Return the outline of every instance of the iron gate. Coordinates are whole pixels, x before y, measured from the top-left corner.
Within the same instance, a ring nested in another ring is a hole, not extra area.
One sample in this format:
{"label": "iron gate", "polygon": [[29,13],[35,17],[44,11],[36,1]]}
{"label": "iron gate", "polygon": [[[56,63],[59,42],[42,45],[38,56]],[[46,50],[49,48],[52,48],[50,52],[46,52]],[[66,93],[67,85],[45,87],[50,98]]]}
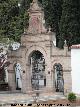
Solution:
{"label": "iron gate", "polygon": [[56,64],[55,67],[55,86],[56,92],[64,92],[64,81],[63,76],[62,65],[60,64]]}
{"label": "iron gate", "polygon": [[40,87],[41,89],[44,85],[45,87],[45,78],[46,80],[45,73],[45,60],[43,55],[41,55],[43,54],[38,51],[36,51],[32,54],[31,59],[31,70],[32,74],[31,79],[32,88],[36,90],[39,90]]}

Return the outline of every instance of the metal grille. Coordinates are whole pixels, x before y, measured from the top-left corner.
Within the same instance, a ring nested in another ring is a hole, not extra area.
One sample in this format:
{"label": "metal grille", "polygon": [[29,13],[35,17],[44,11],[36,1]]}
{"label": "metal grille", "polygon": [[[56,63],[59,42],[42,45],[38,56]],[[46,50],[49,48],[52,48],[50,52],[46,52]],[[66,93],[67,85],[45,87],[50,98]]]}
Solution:
{"label": "metal grille", "polygon": [[31,59],[31,70],[32,74],[31,79],[32,88],[36,90],[40,90],[38,89],[41,88],[46,85],[44,83],[46,82],[44,82],[46,78],[45,75],[45,61],[44,57],[40,52],[36,51],[32,54]]}
{"label": "metal grille", "polygon": [[60,64],[56,64],[55,67],[55,87],[57,92],[64,92],[64,83],[63,74],[62,65]]}

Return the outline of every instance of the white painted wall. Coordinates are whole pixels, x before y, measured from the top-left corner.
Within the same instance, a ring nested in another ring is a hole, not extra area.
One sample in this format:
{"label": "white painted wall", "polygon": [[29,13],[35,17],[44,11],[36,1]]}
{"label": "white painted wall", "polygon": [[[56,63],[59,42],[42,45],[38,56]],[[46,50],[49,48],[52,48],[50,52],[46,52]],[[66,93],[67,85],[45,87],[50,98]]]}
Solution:
{"label": "white painted wall", "polygon": [[71,49],[71,60],[72,74],[72,91],[77,94],[80,94],[80,49]]}

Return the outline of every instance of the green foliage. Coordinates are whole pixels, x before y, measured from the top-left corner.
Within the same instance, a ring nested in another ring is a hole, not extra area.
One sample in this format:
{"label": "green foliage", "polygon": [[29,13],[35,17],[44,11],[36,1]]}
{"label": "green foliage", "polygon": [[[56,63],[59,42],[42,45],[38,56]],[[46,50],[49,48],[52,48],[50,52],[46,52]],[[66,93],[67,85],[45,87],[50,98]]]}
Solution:
{"label": "green foliage", "polygon": [[[45,18],[46,22],[46,26],[51,26],[52,30],[52,31],[56,32],[56,41],[57,39],[56,43],[58,43],[59,33],[59,23],[61,18],[62,12],[62,8],[63,0],[42,0],[42,3],[44,8]],[[58,44],[57,45],[58,47]]]}
{"label": "green foliage", "polygon": [[[68,46],[71,46],[72,44],[76,44],[80,43],[80,1],[78,0],[38,0],[42,5],[44,9],[45,16],[46,26],[47,27],[51,26],[52,30],[52,31],[56,32],[56,39],[57,47],[62,48],[63,48],[65,38],[67,41]],[[21,36],[24,31],[24,27],[27,28],[28,28],[28,22],[29,18],[27,10],[28,10],[32,1],[33,0],[1,0],[0,3],[0,37],[8,37],[16,41],[20,41],[20,38]],[[18,4],[19,3],[22,5],[18,6]]]}
{"label": "green foliage", "polygon": [[[79,13],[80,9],[80,2],[78,0],[74,1],[76,0],[64,0],[62,8],[62,14],[59,26],[60,34],[60,39],[59,37],[60,41],[60,42],[62,45],[64,41],[66,38],[68,46],[72,46],[70,45],[75,44],[80,43],[80,22],[79,24],[80,18],[80,11]],[[59,44],[60,48],[63,46]]]}
{"label": "green foliage", "polygon": [[[24,30],[25,25],[27,28],[28,24],[28,16],[27,11],[25,14],[25,5],[23,5],[23,2],[20,7],[18,6],[19,0],[2,0],[0,3],[0,37],[7,37],[12,38],[16,41],[20,41],[20,37]],[[22,1],[24,0],[20,1],[20,4]],[[25,0],[27,1],[29,0]]]}
{"label": "green foliage", "polygon": [[4,46],[8,46],[12,44],[13,42],[14,44],[14,40],[11,38],[12,39],[2,37],[0,37],[0,44]]}
{"label": "green foliage", "polygon": [[68,100],[71,101],[75,101],[76,99],[76,95],[73,93],[69,93],[68,96]]}

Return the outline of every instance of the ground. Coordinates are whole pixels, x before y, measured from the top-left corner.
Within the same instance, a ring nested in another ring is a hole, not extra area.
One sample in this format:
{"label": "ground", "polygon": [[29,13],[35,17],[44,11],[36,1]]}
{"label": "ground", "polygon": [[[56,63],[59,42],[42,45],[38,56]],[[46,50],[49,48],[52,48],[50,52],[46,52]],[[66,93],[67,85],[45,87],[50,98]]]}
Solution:
{"label": "ground", "polygon": [[77,101],[71,102],[66,99],[63,99],[59,100],[61,99],[54,101],[53,100],[45,102],[42,103],[45,104],[43,103],[48,104],[50,104],[58,106],[80,106],[80,99],[75,100]]}
{"label": "ground", "polygon": [[[53,107],[60,106],[58,107],[63,106],[65,107],[69,107],[73,106],[71,107],[75,106],[78,107],[76,106],[80,107],[80,98],[76,98],[78,99],[74,102],[69,102],[65,96],[64,95],[55,93],[56,94],[50,95],[44,95],[39,97],[37,101],[39,102],[37,104],[36,102],[34,103],[33,104],[34,100],[35,99],[27,94],[17,93],[0,93],[0,107]],[[28,104],[32,104],[33,105],[28,105]],[[13,106],[10,105],[13,104]],[[22,105],[19,104],[24,104]],[[15,105],[16,104],[18,105]],[[53,105],[50,105],[51,104]]]}
{"label": "ground", "polygon": [[[65,100],[61,100],[51,101],[53,100],[45,102],[41,102],[37,104],[32,104],[31,107],[56,107],[56,106],[60,107],[61,106],[68,107],[73,106],[71,107],[75,106],[78,107],[76,106],[80,107],[80,99],[76,99],[78,100],[74,102],[69,102],[66,98]],[[29,107],[31,105],[25,105],[22,107]],[[21,105],[17,105],[16,107],[21,107]]]}

